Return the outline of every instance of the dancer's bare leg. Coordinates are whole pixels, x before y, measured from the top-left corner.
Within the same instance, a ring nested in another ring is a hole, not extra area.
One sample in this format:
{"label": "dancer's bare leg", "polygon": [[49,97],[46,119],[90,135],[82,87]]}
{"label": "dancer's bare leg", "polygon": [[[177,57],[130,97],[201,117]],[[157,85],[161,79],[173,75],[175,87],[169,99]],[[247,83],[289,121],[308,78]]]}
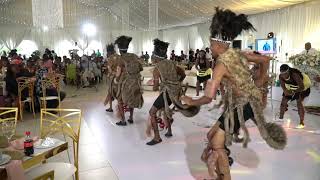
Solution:
{"label": "dancer's bare leg", "polygon": [[167,133],[164,135],[169,138],[170,137],[172,137],[172,128],[171,127],[172,123],[172,119],[170,119],[166,117],[164,117],[164,121],[166,121],[166,126],[168,129],[167,128]]}
{"label": "dancer's bare leg", "polygon": [[286,97],[282,97],[282,99],[280,107],[280,112],[279,119],[283,119],[285,113],[288,109],[288,101],[289,101]]}
{"label": "dancer's bare leg", "polygon": [[109,106],[111,106],[107,109],[105,110],[108,112],[113,112],[112,101],[112,97],[109,95],[108,95],[105,101],[104,105],[107,105],[109,102]]}
{"label": "dancer's bare leg", "polygon": [[199,96],[200,86],[200,82],[198,80],[196,83],[196,96]]}
{"label": "dancer's bare leg", "polygon": [[134,108],[129,108],[130,112],[130,115],[128,121],[131,125],[133,122],[133,118]]}
{"label": "dancer's bare leg", "polygon": [[110,108],[113,112],[112,98],[109,102],[110,107],[109,110]]}
{"label": "dancer's bare leg", "polygon": [[299,99],[297,99],[297,104],[298,112],[300,119],[300,125],[304,126],[304,120],[305,112],[303,102],[303,98],[299,97]]}
{"label": "dancer's bare leg", "polygon": [[121,120],[122,121],[117,122],[116,124],[120,126],[126,126],[125,116],[124,114],[123,103],[120,99],[120,101],[118,101],[118,113],[120,114],[118,114]]}
{"label": "dancer's bare leg", "polygon": [[231,177],[229,165],[229,161],[228,157],[226,153],[225,146],[225,132],[221,129],[219,128],[217,132],[214,135],[210,142],[214,150],[217,151],[219,158],[218,156],[217,173],[221,180],[231,180]]}
{"label": "dancer's bare leg", "polygon": [[162,140],[159,133],[157,119],[156,121],[156,116],[158,109],[155,107],[153,105],[149,112],[150,116],[150,117],[152,128],[154,131],[154,137],[151,141],[146,144],[148,145],[154,145],[159,143],[163,141]]}
{"label": "dancer's bare leg", "polygon": [[146,135],[149,137],[151,137],[152,134],[151,130],[152,132],[152,124],[151,117],[149,117],[147,124]]}

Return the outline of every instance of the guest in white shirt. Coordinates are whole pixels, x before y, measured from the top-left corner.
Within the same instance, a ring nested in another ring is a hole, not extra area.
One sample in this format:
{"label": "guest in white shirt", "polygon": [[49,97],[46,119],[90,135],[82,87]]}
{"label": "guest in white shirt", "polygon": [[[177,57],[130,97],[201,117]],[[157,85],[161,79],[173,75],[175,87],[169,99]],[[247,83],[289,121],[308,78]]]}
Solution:
{"label": "guest in white shirt", "polygon": [[309,42],[308,41],[305,45],[305,50],[300,53],[300,54],[311,55],[316,55],[317,52],[319,52],[315,49],[311,47],[311,43]]}

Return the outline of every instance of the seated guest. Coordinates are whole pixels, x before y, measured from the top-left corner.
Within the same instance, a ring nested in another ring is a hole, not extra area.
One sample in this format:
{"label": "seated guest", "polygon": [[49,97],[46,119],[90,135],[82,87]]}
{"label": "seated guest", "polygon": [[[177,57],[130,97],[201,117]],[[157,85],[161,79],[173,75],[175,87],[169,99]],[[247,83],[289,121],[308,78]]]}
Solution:
{"label": "seated guest", "polygon": [[[51,72],[52,72],[52,66],[53,64],[49,57],[46,55],[44,55],[43,58],[40,69],[36,72],[36,84],[35,82],[36,94],[40,97],[42,97],[43,94],[41,81]],[[46,89],[46,96],[58,96],[58,94],[57,89],[53,86],[50,88]],[[46,107],[49,108],[57,108],[59,104],[59,101],[57,100],[48,100],[47,103]],[[62,91],[60,93],[60,100],[63,101],[63,100],[66,96],[66,93]]]}
{"label": "seated guest", "polygon": [[305,50],[300,53],[300,54],[311,55],[316,55],[316,54],[318,51],[316,49],[312,48],[310,41],[309,43],[308,41],[305,45]]}
{"label": "seated guest", "polygon": [[[22,61],[18,60],[13,60],[9,66],[8,67],[5,80],[6,84],[6,89],[9,93],[10,96],[14,97],[18,96],[18,84],[16,79],[20,77],[32,77],[32,74],[31,74],[23,68],[22,63]],[[26,96],[28,96],[27,90],[25,93],[22,93]]]}
{"label": "seated guest", "polygon": [[90,86],[90,82],[92,82],[92,81],[95,77],[94,71],[95,67],[95,64],[91,61],[91,57],[83,56],[82,58],[82,62],[81,66],[82,66],[81,68],[83,72],[82,77],[82,81],[84,86],[82,87],[88,87]]}
{"label": "seated guest", "polygon": [[9,62],[8,58],[4,56],[1,57],[0,69],[1,67],[1,72],[0,73],[4,75],[5,75],[7,67],[10,63]]}
{"label": "seated guest", "polygon": [[5,79],[6,85],[6,89],[8,93],[9,96],[13,99],[15,99],[18,95],[18,85],[16,79],[16,77],[17,69],[10,65],[7,68],[6,76]]}
{"label": "seated guest", "polygon": [[36,69],[37,67],[36,68],[36,63],[34,61],[30,61],[30,58],[27,62],[27,67],[26,67],[28,72],[31,74],[33,75],[31,76],[35,76]]}

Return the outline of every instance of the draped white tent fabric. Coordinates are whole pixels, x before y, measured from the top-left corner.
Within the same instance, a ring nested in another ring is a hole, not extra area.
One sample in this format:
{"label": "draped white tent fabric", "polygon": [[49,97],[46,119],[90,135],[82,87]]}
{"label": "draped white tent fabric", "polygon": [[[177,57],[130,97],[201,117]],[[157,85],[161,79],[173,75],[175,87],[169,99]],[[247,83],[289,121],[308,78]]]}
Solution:
{"label": "draped white tent fabric", "polygon": [[[320,36],[320,1],[313,1],[309,2],[272,11],[248,16],[250,21],[258,31],[249,33],[245,33],[236,39],[242,40],[242,47],[243,49],[247,48],[249,44],[254,43],[254,39],[266,38],[269,32],[274,32],[277,39],[277,45],[278,57],[283,61],[287,60],[285,54],[288,53],[288,56],[299,53],[304,49],[304,44],[307,42],[311,42],[313,47],[320,50],[320,39],[316,37]],[[164,39],[170,39],[170,42],[175,45],[179,42],[192,42],[189,44],[196,43],[185,35],[181,38],[180,34],[186,34],[189,30],[190,26],[185,27],[175,28],[164,30]],[[209,47],[209,32],[210,22],[192,25],[197,28],[198,34],[197,36],[201,37],[203,45],[201,48]],[[173,34],[169,32],[174,32]],[[177,34],[175,38],[175,34]]]}
{"label": "draped white tent fabric", "polygon": [[[49,7],[53,1],[47,0],[43,1],[35,0],[0,0],[0,44],[8,49],[17,48],[23,40],[29,40],[34,42],[40,50],[47,48],[55,49],[58,55],[68,55],[68,50],[76,48],[83,49],[83,53],[91,53],[99,48],[101,52],[105,49],[105,45],[114,41],[116,37],[123,34],[132,36],[133,40],[129,51],[140,54],[142,50],[152,54],[152,40],[157,37],[166,41],[170,42],[169,50],[175,50],[179,56],[181,50],[197,49],[209,47],[209,31],[210,19],[214,11],[215,6],[229,8],[239,13],[248,13],[251,21],[258,31],[251,34],[245,34],[237,38],[242,40],[242,47],[245,48],[257,38],[265,38],[268,32],[275,32],[278,43],[279,57],[285,58],[284,53],[294,54],[302,50],[305,42],[310,41],[316,49],[320,47],[320,40],[314,37],[320,32],[319,22],[320,14],[320,1],[304,2],[300,0],[285,1],[271,0],[267,1],[263,0],[253,1],[246,0],[240,1],[233,0],[219,1],[215,0],[179,1],[162,0],[158,1],[158,25],[156,29],[150,29],[149,14],[157,14],[149,12],[149,0],[125,0],[121,1],[113,0],[65,0],[53,8],[53,10],[62,6],[62,12],[52,13],[43,18],[39,18],[39,12],[44,12],[39,10],[38,15],[32,12],[37,3],[41,2],[41,7]],[[95,25],[97,33],[91,37],[86,37],[83,31],[83,26],[86,22]],[[121,11],[122,3],[128,5],[126,14]],[[55,21],[45,23],[52,15],[57,16]],[[292,5],[296,3],[302,4]],[[123,29],[125,27],[130,29]]]}
{"label": "draped white tent fabric", "polygon": [[23,41],[26,36],[26,35],[30,33],[30,29],[21,29],[15,28],[17,29],[13,31],[12,28],[9,28],[6,27],[2,28],[0,36],[0,44],[2,41],[2,43],[6,48],[10,50],[15,49],[19,46],[19,44]]}

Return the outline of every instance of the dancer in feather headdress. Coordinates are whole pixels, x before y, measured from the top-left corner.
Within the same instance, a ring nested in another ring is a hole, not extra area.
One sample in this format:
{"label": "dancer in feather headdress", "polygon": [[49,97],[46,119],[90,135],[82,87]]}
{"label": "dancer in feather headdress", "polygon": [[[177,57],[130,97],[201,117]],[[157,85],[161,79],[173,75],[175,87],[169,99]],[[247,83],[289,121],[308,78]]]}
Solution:
{"label": "dancer in feather headdress", "polygon": [[248,61],[264,64],[260,61],[269,60],[268,57],[251,55],[245,55],[237,49],[228,48],[232,41],[244,30],[255,30],[251,23],[247,21],[247,16],[243,14],[238,15],[231,11],[216,8],[216,14],[214,15],[210,29],[211,33],[211,48],[213,55],[217,60],[217,65],[214,70],[213,79],[209,82],[205,91],[205,95],[199,99],[195,100],[186,96],[181,98],[186,104],[193,105],[209,104],[216,95],[217,90],[222,82],[227,92],[224,97],[225,111],[207,135],[209,142],[203,153],[201,158],[207,164],[210,175],[216,179],[230,180],[231,178],[227,153],[225,146],[230,146],[233,139],[233,135],[238,133],[240,128],[244,131],[243,144],[245,148],[250,140],[248,131],[245,125],[245,120],[252,119],[258,127],[260,134],[269,146],[275,149],[284,149],[287,141],[285,132],[283,128],[276,124],[266,122],[263,113],[262,92],[252,80],[251,74],[247,64]]}
{"label": "dancer in feather headdress", "polygon": [[107,54],[108,58],[107,65],[107,78],[106,76],[107,82],[107,96],[105,100],[104,105],[110,104],[110,107],[105,111],[109,112],[113,112],[112,103],[113,100],[116,99],[116,95],[119,90],[120,92],[120,87],[119,87],[114,83],[114,79],[116,75],[117,68],[118,66],[123,67],[124,65],[123,61],[121,59],[120,55],[116,54],[113,44],[109,44],[108,46],[107,44]]}
{"label": "dancer in feather headdress", "polygon": [[134,108],[141,108],[143,104],[143,100],[141,84],[141,77],[140,73],[143,69],[142,65],[137,55],[131,53],[127,53],[128,48],[130,43],[133,38],[125,36],[119,36],[115,42],[119,49],[121,55],[121,59],[124,64],[119,66],[117,66],[117,70],[115,82],[121,87],[120,92],[118,90],[117,97],[118,101],[119,113],[122,121],[115,123],[120,126],[125,126],[127,125],[125,120],[124,107],[128,107],[130,114],[128,121],[131,125],[133,122],[133,116]]}
{"label": "dancer in feather headdress", "polygon": [[160,85],[160,94],[154,103],[149,112],[150,116],[149,120],[149,124],[147,134],[150,134],[151,127],[154,131],[154,138],[146,145],[154,145],[162,142],[159,132],[156,118],[157,112],[164,109],[164,119],[167,129],[167,133],[164,135],[168,138],[172,136],[171,125],[173,121],[172,116],[172,110],[168,107],[172,104],[174,104],[180,112],[186,116],[192,116],[196,115],[199,111],[199,107],[192,106],[192,107],[182,105],[179,99],[184,93],[182,86],[182,82],[186,76],[184,70],[176,65],[174,61],[167,60],[167,50],[169,43],[161,41],[158,39],[154,39],[154,51],[152,56],[152,60],[156,65],[153,73],[154,85],[154,90],[158,90]]}

